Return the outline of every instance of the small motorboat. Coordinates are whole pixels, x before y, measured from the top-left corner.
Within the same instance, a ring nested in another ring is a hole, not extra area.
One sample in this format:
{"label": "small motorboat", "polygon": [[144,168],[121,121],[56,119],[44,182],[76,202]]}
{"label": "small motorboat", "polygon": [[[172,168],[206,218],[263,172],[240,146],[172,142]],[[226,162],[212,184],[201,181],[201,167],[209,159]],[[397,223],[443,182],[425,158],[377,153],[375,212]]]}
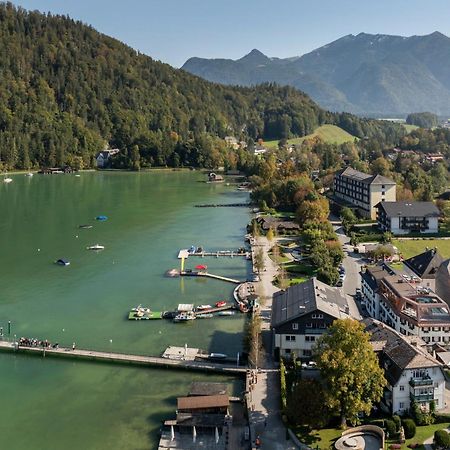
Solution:
{"label": "small motorboat", "polygon": [[83,229],[90,229],[94,226],[87,224],[83,224],[78,226],[80,227],[78,228]]}
{"label": "small motorboat", "polygon": [[108,220],[108,217],[103,215],[100,215],[96,217],[96,220],[99,221],[104,221]]}
{"label": "small motorboat", "polygon": [[231,316],[235,314],[235,313],[236,312],[227,310],[225,311],[221,311],[217,313],[218,315],[223,316]]}
{"label": "small motorboat", "polygon": [[215,316],[211,313],[199,313],[201,314],[196,314],[196,318],[201,319],[212,318]]}
{"label": "small motorboat", "polygon": [[227,305],[227,302],[225,301],[219,301],[215,303],[215,306],[218,308],[222,307]]}
{"label": "small motorboat", "polygon": [[7,184],[12,182],[13,180],[12,178],[6,177],[3,179],[3,182]]}
{"label": "small motorboat", "polygon": [[34,174],[32,172],[30,172],[24,175],[27,177],[33,177]]}
{"label": "small motorboat", "polygon": [[227,358],[227,355],[222,353],[212,353],[209,355],[209,359],[223,359]]}
{"label": "small motorboat", "polygon": [[199,311],[212,309],[212,306],[210,305],[200,305],[196,308],[198,312]]}
{"label": "small motorboat", "polygon": [[65,259],[61,258],[55,261],[55,263],[62,266],[68,266],[70,265],[70,261],[69,261]]}
{"label": "small motorboat", "polygon": [[88,246],[87,249],[89,250],[93,250],[97,251],[102,250],[106,247],[104,246],[99,244],[95,244],[95,245]]}
{"label": "small motorboat", "polygon": [[79,174],[75,174],[75,177],[81,177],[81,175]]}
{"label": "small motorboat", "polygon": [[191,311],[186,311],[188,312],[182,312],[176,315],[174,319],[172,320],[176,323],[187,322],[197,319],[196,318],[195,314]]}

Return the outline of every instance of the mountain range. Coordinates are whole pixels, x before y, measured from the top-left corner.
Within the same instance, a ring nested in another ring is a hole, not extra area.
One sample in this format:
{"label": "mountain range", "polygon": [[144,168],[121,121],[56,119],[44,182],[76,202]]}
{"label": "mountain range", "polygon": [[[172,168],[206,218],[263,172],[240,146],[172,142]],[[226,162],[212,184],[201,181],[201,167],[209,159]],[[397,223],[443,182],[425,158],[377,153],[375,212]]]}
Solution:
{"label": "mountain range", "polygon": [[347,35],[300,57],[282,58],[269,57],[255,49],[239,60],[221,59],[206,59],[194,57],[186,61],[182,69],[211,81],[225,84],[249,86],[265,82],[275,82],[282,85],[291,85],[305,92],[322,107],[334,111],[344,111],[371,116],[404,115],[411,112],[428,111],[441,115],[450,115],[450,38],[437,31],[429,35],[405,37],[389,35],[361,33],[357,35]]}

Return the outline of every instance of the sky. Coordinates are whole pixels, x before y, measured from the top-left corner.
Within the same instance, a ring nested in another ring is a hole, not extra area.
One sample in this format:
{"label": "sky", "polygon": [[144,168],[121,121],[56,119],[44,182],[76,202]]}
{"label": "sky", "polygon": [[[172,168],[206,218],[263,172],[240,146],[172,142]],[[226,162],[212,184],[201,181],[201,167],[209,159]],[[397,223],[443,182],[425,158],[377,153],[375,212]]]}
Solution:
{"label": "sky", "polygon": [[221,58],[238,59],[256,48],[269,56],[288,57],[301,55],[348,34],[368,33],[391,34],[407,36],[428,34],[437,30],[450,37],[450,0],[444,0],[16,0],[14,4],[28,9],[67,15],[91,25],[99,31],[122,41],[139,51],[178,68],[190,57]]}

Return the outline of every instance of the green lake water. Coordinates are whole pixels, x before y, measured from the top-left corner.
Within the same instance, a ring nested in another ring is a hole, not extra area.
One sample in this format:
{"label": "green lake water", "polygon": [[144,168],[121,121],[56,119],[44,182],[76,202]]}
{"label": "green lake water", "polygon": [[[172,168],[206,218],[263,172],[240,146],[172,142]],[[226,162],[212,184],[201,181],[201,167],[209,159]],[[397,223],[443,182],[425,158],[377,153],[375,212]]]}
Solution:
{"label": "green lake water", "polygon": [[[22,175],[13,176],[13,183],[0,185],[0,324],[6,334],[8,320],[12,323],[11,335],[34,337],[70,346],[74,341],[78,347],[153,355],[160,354],[168,345],[191,346],[235,356],[241,349],[244,317],[240,315],[196,321],[188,324],[174,324],[166,320],[133,322],[125,320],[129,309],[140,303],[157,311],[174,309],[179,303],[211,304],[221,299],[232,299],[233,285],[215,280],[171,278],[163,276],[167,269],[178,267],[177,250],[199,244],[210,250],[236,248],[242,245],[249,213],[247,208],[193,208],[198,203],[247,202],[248,194],[236,191],[234,186],[203,184],[204,175],[198,172],[152,172],[148,173],[82,173],[80,177],[66,175],[26,177]],[[179,371],[149,369],[21,356],[0,353],[0,447],[11,450],[96,449],[152,449],[156,447],[161,420],[173,417],[177,396],[186,394],[192,380],[224,380],[230,383],[230,393],[243,389],[238,381],[229,378]],[[249,266],[243,257],[229,258],[189,258],[187,268],[206,263],[211,272],[244,280],[248,275]],[[86,250],[86,245],[103,244],[106,250],[97,253]],[[67,267],[55,266],[54,260],[67,257],[72,264]],[[97,215],[108,215],[108,221],[100,223],[94,220]],[[93,224],[93,229],[78,229],[79,224]]]}

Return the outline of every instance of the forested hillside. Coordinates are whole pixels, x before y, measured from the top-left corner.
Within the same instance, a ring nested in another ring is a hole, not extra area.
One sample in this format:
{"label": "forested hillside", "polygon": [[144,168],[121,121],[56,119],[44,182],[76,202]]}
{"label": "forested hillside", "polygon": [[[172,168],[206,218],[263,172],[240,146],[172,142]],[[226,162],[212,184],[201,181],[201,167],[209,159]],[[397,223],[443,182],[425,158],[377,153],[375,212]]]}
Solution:
{"label": "forested hillside", "polygon": [[213,167],[223,162],[228,155],[221,138],[231,133],[244,140],[259,138],[276,139],[307,135],[323,123],[334,123],[358,137],[370,136],[394,141],[402,131],[393,124],[362,120],[350,115],[331,114],[321,109],[304,94],[292,88],[267,84],[252,88],[236,88],[213,84],[154,60],[80,22],[74,21],[67,17],[45,15],[16,8],[9,4],[0,4],[0,163],[6,169],[69,164],[84,167],[92,166],[95,153],[108,146],[120,148],[119,166],[124,167],[186,165]]}

